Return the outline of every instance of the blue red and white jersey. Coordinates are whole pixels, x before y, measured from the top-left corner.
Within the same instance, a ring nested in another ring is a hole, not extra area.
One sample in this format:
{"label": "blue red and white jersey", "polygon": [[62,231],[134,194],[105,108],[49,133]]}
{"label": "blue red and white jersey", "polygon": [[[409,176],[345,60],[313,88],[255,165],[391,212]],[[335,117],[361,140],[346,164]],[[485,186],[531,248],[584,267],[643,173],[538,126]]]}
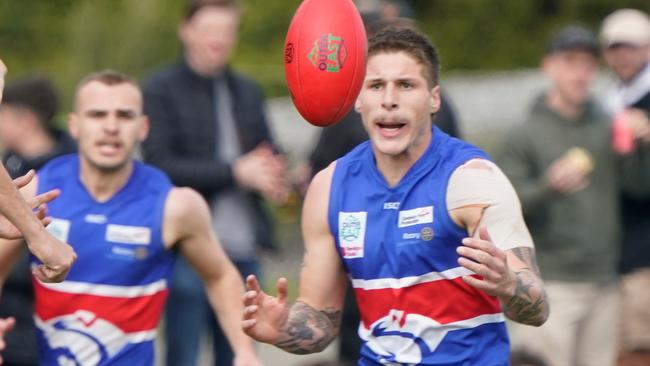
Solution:
{"label": "blue red and white jersey", "polygon": [[396,187],[390,187],[376,167],[370,141],[363,143],[337,162],[331,185],[328,221],[341,257],[351,280],[361,314],[359,334],[364,341],[359,365],[478,365],[485,366],[508,365],[509,342],[501,306],[497,299],[464,283],[461,277],[472,273],[459,265],[456,249],[467,234],[466,230],[453,222],[446,207],[446,194],[449,178],[455,169],[472,158],[489,158],[480,149],[451,137],[434,126],[432,142],[423,155],[410,169]]}
{"label": "blue red and white jersey", "polygon": [[79,179],[79,157],[75,154],[56,159],[47,164],[38,174],[39,193],[55,188],[61,189],[61,196],[48,205],[49,213],[54,219],[47,229],[60,239],[72,245],[78,256],[66,280],[58,284],[45,284],[33,278],[36,298],[35,311],[41,365],[153,365],[156,329],[168,294],[168,284],[176,256],[173,252],[165,249],[162,239],[162,226],[165,202],[172,185],[165,174],[154,168],[134,161],[133,171],[126,185],[106,202],[97,202],[88,192]]}

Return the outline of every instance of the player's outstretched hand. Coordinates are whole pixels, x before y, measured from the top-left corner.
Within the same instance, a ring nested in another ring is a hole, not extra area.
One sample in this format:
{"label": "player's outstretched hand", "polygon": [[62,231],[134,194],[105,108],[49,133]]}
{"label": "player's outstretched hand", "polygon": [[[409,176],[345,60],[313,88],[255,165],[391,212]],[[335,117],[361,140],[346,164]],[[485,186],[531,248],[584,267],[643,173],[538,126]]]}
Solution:
{"label": "player's outstretched hand", "polygon": [[485,227],[479,227],[479,238],[466,238],[462,240],[463,246],[457,247],[457,252],[461,257],[457,260],[460,265],[473,272],[480,277],[472,276],[463,276],[464,282],[493,296],[513,295],[516,285],[516,274],[509,269],[505,252],[494,245]]}
{"label": "player's outstretched hand", "polygon": [[255,275],[251,275],[246,278],[246,284],[247,290],[243,297],[244,305],[244,310],[242,326],[244,332],[254,339],[261,342],[272,344],[278,343],[282,336],[282,330],[288,318],[289,310],[287,303],[287,282],[286,278],[279,278],[276,285],[278,293],[278,297],[270,296],[262,291]]}
{"label": "player's outstretched hand", "polygon": [[[42,223],[45,227],[51,220],[51,218],[47,217],[47,208],[46,204],[50,202],[59,196],[60,192],[59,190],[52,190],[26,200],[29,207],[33,210],[35,215]],[[21,238],[23,235],[18,228],[13,225],[6,217],[0,215],[0,238],[12,240]],[[28,173],[13,180],[14,185],[18,190],[29,184],[36,174],[32,169]]]}
{"label": "player's outstretched hand", "polygon": [[[6,345],[4,339],[5,334],[10,331],[14,327],[15,323],[15,319],[13,317],[10,317],[6,318],[0,318],[0,351],[4,350]],[[3,362],[2,358],[0,356],[0,364],[4,363]]]}

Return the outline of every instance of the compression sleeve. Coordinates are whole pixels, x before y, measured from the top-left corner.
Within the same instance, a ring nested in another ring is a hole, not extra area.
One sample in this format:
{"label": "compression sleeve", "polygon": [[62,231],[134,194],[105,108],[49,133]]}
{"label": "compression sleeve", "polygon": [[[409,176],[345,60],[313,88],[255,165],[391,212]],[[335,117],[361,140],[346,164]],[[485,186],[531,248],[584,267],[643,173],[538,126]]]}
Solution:
{"label": "compression sleeve", "polygon": [[[532,238],[524,221],[520,202],[513,186],[503,172],[491,161],[480,159],[474,159],[458,168],[453,172],[449,182],[446,199],[448,210],[451,210],[472,205],[487,205],[480,220],[480,225],[486,226],[490,235],[496,246],[503,250],[519,247],[535,247]],[[469,167],[468,164],[477,161],[484,163],[487,167]]]}

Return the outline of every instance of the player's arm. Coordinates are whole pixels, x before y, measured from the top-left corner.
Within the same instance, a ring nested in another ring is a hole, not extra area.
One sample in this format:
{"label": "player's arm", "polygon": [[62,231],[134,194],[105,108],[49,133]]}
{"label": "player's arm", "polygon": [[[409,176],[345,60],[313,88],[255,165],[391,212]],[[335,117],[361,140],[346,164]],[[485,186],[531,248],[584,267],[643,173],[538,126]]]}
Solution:
{"label": "player's arm", "polygon": [[549,307],[539,269],[536,263],[534,245],[523,218],[519,201],[513,187],[495,164],[482,160],[474,160],[459,168],[451,177],[447,198],[451,216],[458,224],[467,228],[470,237],[464,239],[458,250],[460,265],[479,276],[464,276],[463,280],[470,285],[499,298],[506,316],[515,321],[526,324],[539,326],[544,323],[548,317]]}
{"label": "player's arm", "polygon": [[37,184],[37,178],[32,170],[24,176],[20,177],[12,182],[3,167],[0,171],[0,221],[0,237],[7,239],[15,239],[24,238],[28,248],[42,263],[33,270],[33,274],[42,282],[60,282],[64,280],[72,265],[76,259],[76,255],[71,246],[57,239],[48,232],[44,226],[50,221],[46,216],[46,204],[59,196],[59,190],[53,190],[36,196]]}
{"label": "player's arm", "polygon": [[178,245],[182,254],[200,275],[203,280],[209,300],[230,343],[235,353],[235,365],[258,365],[251,339],[242,332],[240,325],[240,319],[243,309],[241,297],[244,292],[243,282],[239,273],[226,255],[212,229],[209,209],[203,198],[195,190],[188,188],[173,188],[170,192],[166,201],[164,221],[164,240],[167,246]]}
{"label": "player's arm", "polygon": [[273,344],[288,352],[299,354],[321,352],[335,337],[339,330],[343,300],[347,283],[347,279],[330,230],[327,219],[330,184],[334,166],[330,166],[315,176],[306,195],[302,215],[302,227],[305,250],[300,277],[299,294],[297,301],[289,307],[287,303],[287,292],[286,279],[279,279],[278,284],[278,297],[267,295],[260,288],[254,277],[250,276],[247,281],[248,289],[244,301],[246,305],[243,326],[246,332],[254,338],[260,341]]}

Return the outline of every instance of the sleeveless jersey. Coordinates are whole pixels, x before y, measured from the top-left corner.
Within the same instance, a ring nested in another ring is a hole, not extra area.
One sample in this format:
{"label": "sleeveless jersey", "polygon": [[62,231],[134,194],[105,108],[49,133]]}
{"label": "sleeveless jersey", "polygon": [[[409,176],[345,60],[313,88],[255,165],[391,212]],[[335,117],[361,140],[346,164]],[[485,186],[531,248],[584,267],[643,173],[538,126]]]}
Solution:
{"label": "sleeveless jersey", "polygon": [[446,205],[446,194],[449,178],[454,170],[472,158],[489,158],[481,150],[446,134],[434,126],[431,145],[395,187],[390,187],[376,167],[370,141],[366,141],[337,161],[331,184],[328,221],[340,255],[351,280],[361,314],[359,334],[364,341],[359,365],[472,365],[491,366],[508,364],[509,341],[499,300],[464,283],[461,277],[472,273],[458,265],[456,249],[468,232],[451,220]]}
{"label": "sleeveless jersey", "polygon": [[[61,157],[50,162],[38,174],[39,193],[55,188],[61,189],[60,197],[48,204],[49,213],[54,219],[47,229],[56,237],[72,245],[78,256],[66,280],[58,284],[45,284],[33,278],[35,293],[35,319],[38,331],[40,365],[153,365],[156,329],[167,297],[167,288],[176,255],[163,247],[162,226],[165,201],[172,185],[166,175],[153,167],[137,162],[133,162],[133,170],[126,185],[105,203],[97,202],[88,192],[79,179],[79,158],[76,154]],[[35,265],[38,259],[31,258]]]}

